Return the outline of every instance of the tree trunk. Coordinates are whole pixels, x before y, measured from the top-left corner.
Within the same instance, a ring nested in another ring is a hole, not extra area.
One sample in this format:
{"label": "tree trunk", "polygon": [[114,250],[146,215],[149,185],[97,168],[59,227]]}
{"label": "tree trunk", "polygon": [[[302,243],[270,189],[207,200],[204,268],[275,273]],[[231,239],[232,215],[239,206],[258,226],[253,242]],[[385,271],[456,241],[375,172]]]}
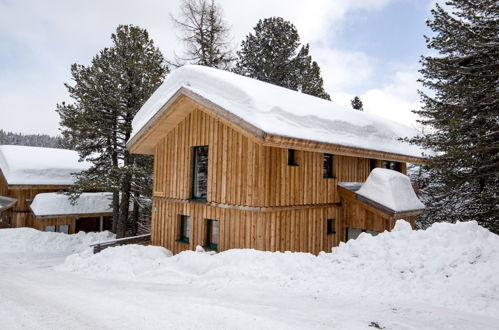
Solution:
{"label": "tree trunk", "polygon": [[119,218],[117,226],[117,238],[121,238],[125,237],[128,218],[129,212],[130,197],[131,183],[131,173],[126,173],[123,178],[123,182],[121,192],[120,211]]}
{"label": "tree trunk", "polygon": [[119,197],[119,193],[120,192],[117,191],[113,192],[113,198],[112,205],[113,209],[112,228],[112,232],[116,234],[117,232],[117,226],[119,219]]}

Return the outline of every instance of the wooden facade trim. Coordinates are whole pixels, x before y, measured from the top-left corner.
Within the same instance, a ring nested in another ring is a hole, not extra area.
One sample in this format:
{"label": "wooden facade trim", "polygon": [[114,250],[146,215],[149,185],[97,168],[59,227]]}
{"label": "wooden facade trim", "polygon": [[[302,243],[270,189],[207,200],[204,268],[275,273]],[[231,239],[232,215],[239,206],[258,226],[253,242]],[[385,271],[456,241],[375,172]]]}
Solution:
{"label": "wooden facade trim", "polygon": [[93,213],[73,214],[60,214],[50,215],[38,216],[34,214],[33,214],[36,219],[47,219],[68,218],[79,218],[108,216],[112,216],[112,212],[108,212],[106,213]]}
{"label": "wooden facade trim", "polygon": [[311,209],[316,209],[334,207],[338,207],[342,205],[339,203],[333,203],[311,204],[300,205],[284,206],[251,206],[228,204],[224,203],[208,202],[200,202],[195,200],[183,199],[179,199],[164,197],[153,196],[152,199],[154,200],[170,202],[174,203],[199,205],[222,208],[223,209],[230,209],[243,211],[264,212],[273,212],[294,210]]}
{"label": "wooden facade trim", "polygon": [[158,142],[191,112],[196,109],[209,113],[228,126],[261,145],[282,148],[289,148],[307,151],[338,154],[348,156],[379,159],[420,164],[425,164],[425,159],[421,157],[416,157],[367,149],[351,147],[333,144],[287,137],[268,134],[239,117],[201,96],[185,88],[180,88],[131,140],[127,144],[128,149],[133,153],[153,155]]}

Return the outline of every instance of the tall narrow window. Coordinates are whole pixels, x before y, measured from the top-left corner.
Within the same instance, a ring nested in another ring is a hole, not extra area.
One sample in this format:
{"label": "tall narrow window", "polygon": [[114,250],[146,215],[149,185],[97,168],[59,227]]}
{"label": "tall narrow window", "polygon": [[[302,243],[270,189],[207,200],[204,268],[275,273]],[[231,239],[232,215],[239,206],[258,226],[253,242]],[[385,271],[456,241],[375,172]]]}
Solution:
{"label": "tall narrow window", "polygon": [[179,237],[178,241],[185,243],[189,243],[190,233],[190,217],[185,215],[180,215],[180,229],[179,227],[180,232],[178,236]]}
{"label": "tall narrow window", "polygon": [[298,166],[297,162],[296,161],[296,153],[295,149],[288,149],[288,166]]}
{"label": "tall narrow window", "polygon": [[335,234],[336,232],[335,226],[334,219],[327,219],[327,235]]}
{"label": "tall narrow window", "polygon": [[213,250],[217,250],[218,248],[219,234],[219,222],[218,220],[214,220],[208,219],[207,221],[207,225],[206,248]]}
{"label": "tall narrow window", "polygon": [[376,169],[376,159],[369,159],[369,169],[370,173],[375,167]]}
{"label": "tall narrow window", "polygon": [[207,196],[208,170],[208,146],[197,146],[193,148],[193,164],[192,197],[195,199],[206,200]]}
{"label": "tall narrow window", "polygon": [[333,173],[333,155],[331,154],[324,154],[324,172],[323,177],[326,178],[334,178]]}

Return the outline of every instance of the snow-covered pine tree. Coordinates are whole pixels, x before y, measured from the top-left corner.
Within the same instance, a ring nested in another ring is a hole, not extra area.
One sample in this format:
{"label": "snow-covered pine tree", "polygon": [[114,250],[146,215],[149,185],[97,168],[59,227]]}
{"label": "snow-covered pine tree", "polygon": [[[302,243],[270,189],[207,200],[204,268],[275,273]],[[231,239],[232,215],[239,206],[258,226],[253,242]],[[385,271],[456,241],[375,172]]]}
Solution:
{"label": "snow-covered pine tree", "polygon": [[87,66],[73,64],[71,68],[74,85],[65,84],[74,102],[70,104],[62,103],[57,105],[57,111],[60,116],[63,137],[79,152],[80,157],[91,162],[93,166],[77,176],[77,183],[73,191],[74,195],[86,190],[101,190],[113,192],[113,229],[120,238],[126,234],[129,215],[128,211],[132,193],[135,198],[134,203],[140,202],[140,195],[151,188],[140,186],[148,181],[143,178],[151,176],[151,159],[144,156],[130,155],[125,145],[131,134],[132,129],[131,124],[133,117],[143,104],[162,82],[168,70],[163,56],[145,29],[130,25],[120,25],[112,36],[112,47],[102,49],[93,59],[91,65]]}
{"label": "snow-covered pine tree", "polygon": [[420,138],[414,140],[418,145],[435,150],[436,155],[430,157],[428,166],[423,168],[418,180],[427,210],[423,216],[422,222],[426,224],[438,221],[476,220],[482,225],[499,234],[499,202],[498,198],[499,180],[499,96],[498,92],[499,72],[499,3],[495,0],[453,0],[447,2],[445,8],[437,4],[432,13],[432,18],[427,23],[434,35],[426,38],[428,47],[439,54],[422,57],[422,82],[429,92],[420,92],[423,104],[422,109],[414,112],[422,116],[420,122],[426,127],[425,134]]}
{"label": "snow-covered pine tree", "polygon": [[259,21],[254,28],[254,32],[248,34],[241,44],[241,48],[237,53],[236,65],[233,72],[287,88],[300,91],[329,100],[330,96],[324,89],[319,65],[315,62],[309,54],[309,44],[300,47],[300,40],[298,32],[294,25],[280,17],[271,17]]}
{"label": "snow-covered pine tree", "polygon": [[177,59],[177,62],[186,62],[222,69],[228,69],[235,59],[231,45],[230,39],[230,30],[223,18],[223,13],[220,7],[216,4],[214,0],[182,0],[180,10],[181,10],[179,18],[171,17],[176,26],[181,30],[181,39],[184,43],[186,47],[186,53],[184,58]]}
{"label": "snow-covered pine tree", "polygon": [[355,96],[351,101],[351,105],[354,110],[364,111],[363,110],[363,103],[360,98],[361,97]]}

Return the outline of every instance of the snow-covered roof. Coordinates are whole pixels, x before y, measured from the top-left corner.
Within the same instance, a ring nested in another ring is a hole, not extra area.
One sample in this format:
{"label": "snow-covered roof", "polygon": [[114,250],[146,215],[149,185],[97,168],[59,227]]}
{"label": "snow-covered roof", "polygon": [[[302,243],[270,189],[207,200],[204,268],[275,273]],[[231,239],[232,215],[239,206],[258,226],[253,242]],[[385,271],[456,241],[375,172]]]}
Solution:
{"label": "snow-covered roof", "polygon": [[14,145],[0,145],[0,169],[9,185],[70,185],[74,184],[74,177],[70,174],[87,169],[91,166],[88,162],[80,162],[77,151],[62,149],[22,146]]}
{"label": "snow-covered roof", "polygon": [[374,168],[371,172],[367,179],[356,192],[356,193],[384,206],[396,212],[403,212],[421,210],[425,208],[424,204],[417,197],[411,184],[409,177],[399,172],[392,170],[380,168]]}
{"label": "snow-covered roof", "polygon": [[294,138],[391,153],[414,157],[422,157],[422,151],[420,147],[399,141],[400,137],[412,137],[418,134],[417,130],[402,124],[368,113],[344,108],[333,102],[222,70],[197,65],[185,65],[172,72],[142,107],[133,120],[133,130],[129,143],[137,138],[142,129],[148,127],[153,118],[170,100],[182,88],[196,94],[220,107],[267,134]]}
{"label": "snow-covered roof", "polygon": [[112,209],[111,205],[112,199],[112,193],[106,192],[100,192],[98,193],[82,193],[77,200],[76,204],[72,205],[68,195],[61,193],[41,193],[36,195],[30,207],[35,216],[45,216],[87,214],[112,213]]}

